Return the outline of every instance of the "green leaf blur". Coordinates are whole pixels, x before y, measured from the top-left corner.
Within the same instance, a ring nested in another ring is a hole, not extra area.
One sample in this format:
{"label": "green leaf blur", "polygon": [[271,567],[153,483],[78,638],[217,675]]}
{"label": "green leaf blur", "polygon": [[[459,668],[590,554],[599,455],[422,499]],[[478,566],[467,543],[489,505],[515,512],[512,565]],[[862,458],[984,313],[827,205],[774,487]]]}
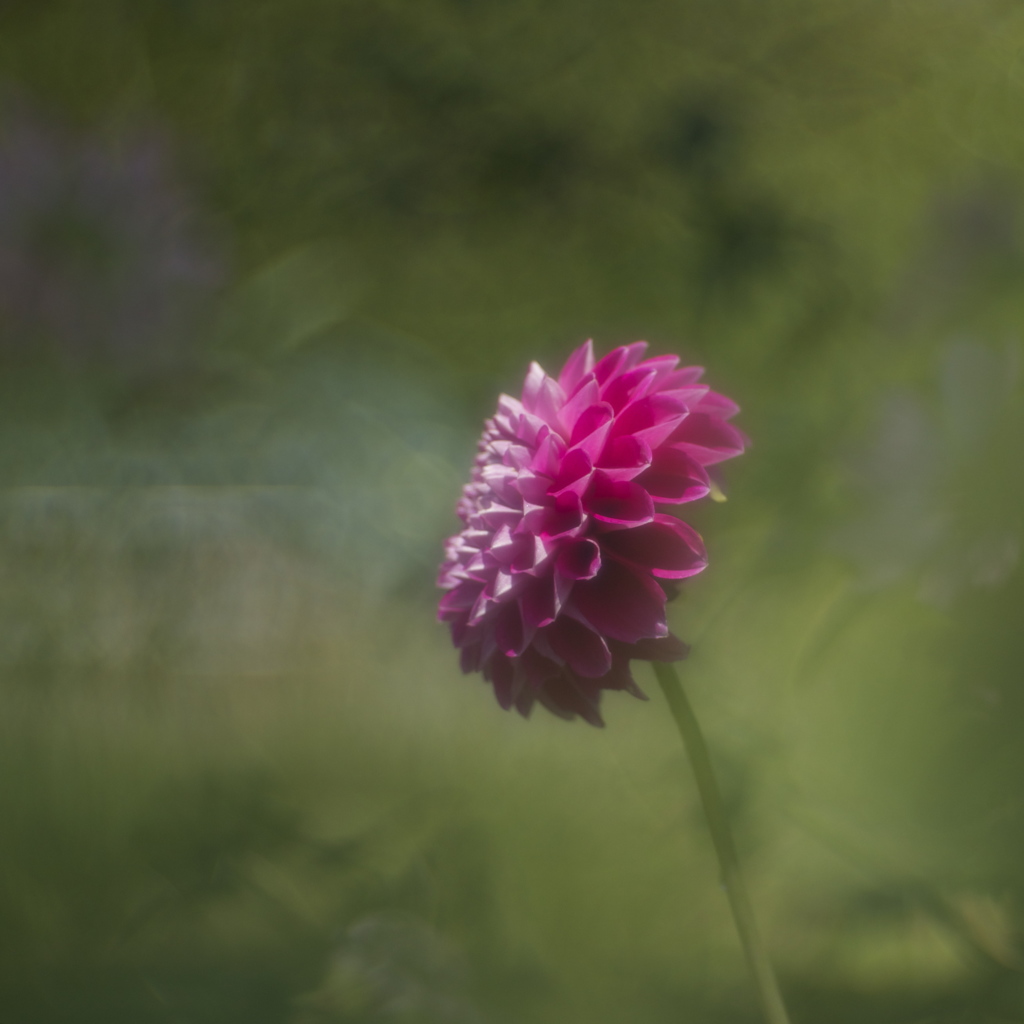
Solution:
{"label": "green leaf blur", "polygon": [[752,446],[718,481],[729,501],[691,510],[712,559],[673,605],[673,629],[694,646],[682,675],[709,735],[766,935],[796,1024],[984,1024],[1024,1020],[1024,578],[1021,574],[1024,279],[1024,10],[1011,2],[619,0],[13,0],[0,6],[0,1014],[2,1024],[653,1024],[758,1021],[692,782],[666,709],[641,666],[650,703],[610,697],[605,731],[503,714],[480,679],[464,677],[434,610],[433,573],[477,434],[499,391],[515,391],[531,358],[552,369],[589,336],[601,350],[639,338],[708,368],[708,381],[739,402]]}

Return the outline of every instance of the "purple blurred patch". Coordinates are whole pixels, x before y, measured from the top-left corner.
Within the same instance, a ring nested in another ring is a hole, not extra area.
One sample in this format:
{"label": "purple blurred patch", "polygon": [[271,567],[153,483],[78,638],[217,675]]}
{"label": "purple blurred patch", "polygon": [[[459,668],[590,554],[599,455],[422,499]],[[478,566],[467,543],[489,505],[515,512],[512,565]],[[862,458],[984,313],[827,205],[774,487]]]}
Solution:
{"label": "purple blurred patch", "polygon": [[23,358],[54,360],[71,368],[94,367],[135,375],[179,370],[193,361],[196,327],[225,276],[223,262],[209,241],[203,239],[195,208],[175,180],[169,165],[168,144],[155,129],[146,129],[114,138],[78,135],[32,113],[24,103],[9,106],[0,120],[0,350],[8,360]]}

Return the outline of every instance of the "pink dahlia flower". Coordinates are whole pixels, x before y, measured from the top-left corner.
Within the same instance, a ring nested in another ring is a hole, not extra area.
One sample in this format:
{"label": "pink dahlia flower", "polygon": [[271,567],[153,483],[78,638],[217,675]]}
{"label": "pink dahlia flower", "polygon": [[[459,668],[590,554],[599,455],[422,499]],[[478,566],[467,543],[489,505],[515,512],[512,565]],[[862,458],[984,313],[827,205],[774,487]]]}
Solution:
{"label": "pink dahlia flower", "polygon": [[706,567],[706,552],[698,532],[665,509],[709,494],[706,466],[742,453],[746,438],[726,421],[739,410],[733,402],[700,383],[701,367],[678,368],[678,356],[644,358],[645,341],[617,348],[596,363],[590,341],[572,354],[556,380],[533,362],[519,400],[502,394],[495,416],[486,422],[471,475],[456,509],[464,528],[448,540],[437,584],[444,590],[438,617],[449,624],[464,672],[483,671],[501,705],[527,715],[536,701],[567,720],[577,716],[601,726],[599,704],[602,690],[625,690],[643,698],[630,673],[629,660],[672,661],[684,658],[689,648],[668,631],[664,582],[694,575]]}

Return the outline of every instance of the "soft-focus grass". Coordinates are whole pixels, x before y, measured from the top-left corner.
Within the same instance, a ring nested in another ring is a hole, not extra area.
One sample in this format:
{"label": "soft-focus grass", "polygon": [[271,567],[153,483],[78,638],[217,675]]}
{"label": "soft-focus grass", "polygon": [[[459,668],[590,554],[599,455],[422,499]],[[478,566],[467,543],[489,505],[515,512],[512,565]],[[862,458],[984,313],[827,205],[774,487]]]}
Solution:
{"label": "soft-focus grass", "polygon": [[675,628],[695,646],[683,673],[711,740],[767,934],[798,1022],[1021,1021],[1020,569],[1021,496],[1020,11],[1004,3],[581,4],[169,3],[8,4],[0,14],[4,110],[117,146],[155,124],[206,233],[234,273],[188,340],[193,363],[140,381],[115,364],[53,366],[14,343],[3,311],[0,759],[0,1021],[33,1022],[651,1021],[757,1020],[683,755],[661,702],[609,698],[606,731],[503,715],[478,679],[463,679],[433,614],[432,571],[480,419],[534,357],[552,367],[591,333],[602,348],[639,336],[708,365],[710,382],[740,400],[753,449],[723,475],[729,502],[692,510],[713,559],[673,608]]}

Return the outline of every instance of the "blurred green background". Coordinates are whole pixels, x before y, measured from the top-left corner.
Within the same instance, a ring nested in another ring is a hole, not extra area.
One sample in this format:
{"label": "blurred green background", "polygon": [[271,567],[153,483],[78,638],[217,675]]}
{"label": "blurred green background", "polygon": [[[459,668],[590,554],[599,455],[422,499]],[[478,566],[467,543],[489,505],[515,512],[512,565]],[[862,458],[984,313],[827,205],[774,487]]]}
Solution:
{"label": "blurred green background", "polygon": [[464,678],[434,611],[433,572],[481,421],[536,357],[552,370],[587,336],[602,350],[639,338],[707,366],[710,383],[739,401],[753,448],[723,473],[728,502],[691,510],[712,559],[672,608],[673,627],[694,646],[683,677],[703,717],[795,1024],[981,1024],[1024,1020],[1024,743],[1021,327],[1024,322],[1024,9],[1009,1],[667,0],[5,0],[0,15],[0,1016],[1,1024],[513,1024],[752,1023],[759,1020],[679,741],[645,666],[637,672],[652,701],[610,696],[605,730],[503,714],[478,678]]}

